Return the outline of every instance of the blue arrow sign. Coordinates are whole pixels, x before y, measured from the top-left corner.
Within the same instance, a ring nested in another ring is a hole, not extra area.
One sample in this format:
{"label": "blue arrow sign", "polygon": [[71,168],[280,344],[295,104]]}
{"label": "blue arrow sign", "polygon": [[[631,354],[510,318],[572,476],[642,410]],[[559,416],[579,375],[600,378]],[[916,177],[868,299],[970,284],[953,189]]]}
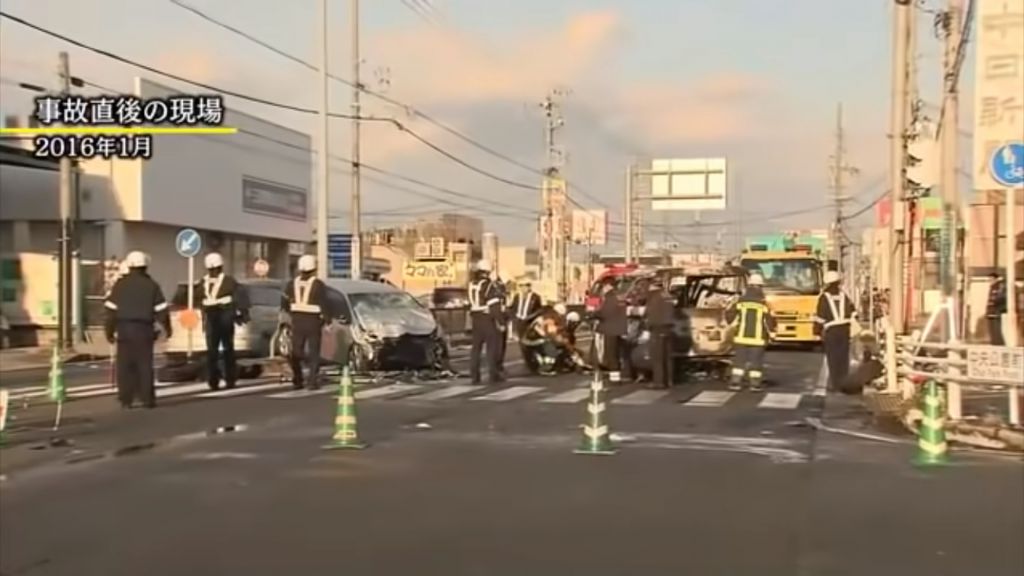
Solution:
{"label": "blue arrow sign", "polygon": [[202,247],[202,241],[201,236],[198,231],[190,228],[186,228],[179,231],[176,237],[175,243],[175,247],[179,255],[188,258],[198,255]]}
{"label": "blue arrow sign", "polygon": [[1004,145],[994,151],[989,164],[990,172],[994,180],[1001,185],[1008,187],[1016,187],[1024,185],[1024,143],[1017,142]]}

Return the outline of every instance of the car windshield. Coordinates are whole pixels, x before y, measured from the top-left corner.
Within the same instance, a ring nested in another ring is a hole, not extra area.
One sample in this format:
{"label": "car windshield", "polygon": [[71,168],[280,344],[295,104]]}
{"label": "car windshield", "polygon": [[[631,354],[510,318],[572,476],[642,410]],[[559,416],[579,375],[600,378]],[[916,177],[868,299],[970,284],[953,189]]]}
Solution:
{"label": "car windshield", "polygon": [[409,309],[420,310],[424,307],[412,296],[404,292],[394,291],[396,292],[353,293],[347,294],[357,314],[376,315],[394,310]]}
{"label": "car windshield", "polygon": [[743,260],[742,265],[749,272],[757,272],[761,274],[764,280],[764,288],[767,293],[811,295],[819,293],[821,288],[820,265],[818,261],[812,258],[800,259],[756,260]]}
{"label": "car windshield", "polygon": [[390,292],[348,293],[348,299],[351,304],[354,315],[365,329],[384,337],[396,337],[406,333],[417,334],[431,333],[436,327],[433,314],[408,293],[398,291]]}

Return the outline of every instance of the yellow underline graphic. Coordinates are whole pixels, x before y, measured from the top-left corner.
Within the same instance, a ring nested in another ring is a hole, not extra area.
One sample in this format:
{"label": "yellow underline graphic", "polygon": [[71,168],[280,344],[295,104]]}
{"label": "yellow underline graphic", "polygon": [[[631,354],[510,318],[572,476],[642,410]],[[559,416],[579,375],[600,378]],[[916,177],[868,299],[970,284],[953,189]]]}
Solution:
{"label": "yellow underline graphic", "polygon": [[128,127],[106,126],[68,126],[62,127],[8,128],[0,128],[0,134],[31,135],[136,135],[210,135],[233,134],[238,132],[238,128],[228,127],[195,127],[191,126],[173,127]]}

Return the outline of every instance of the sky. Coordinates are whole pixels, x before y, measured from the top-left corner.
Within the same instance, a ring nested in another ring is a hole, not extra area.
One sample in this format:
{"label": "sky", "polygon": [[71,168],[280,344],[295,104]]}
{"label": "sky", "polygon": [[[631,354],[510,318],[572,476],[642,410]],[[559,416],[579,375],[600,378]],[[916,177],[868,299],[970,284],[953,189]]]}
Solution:
{"label": "sky", "polygon": [[[733,247],[741,235],[801,227],[826,228],[830,217],[827,164],[834,145],[836,104],[843,103],[848,161],[860,171],[850,182],[850,212],[873,202],[886,188],[891,30],[889,0],[519,0],[375,0],[361,2],[360,31],[362,78],[365,85],[530,168],[545,165],[544,116],[538,104],[550,90],[561,89],[565,125],[558,136],[568,155],[565,170],[574,200],[587,208],[610,210],[612,239],[621,235],[625,167],[632,159],[726,157],[730,165],[729,209],[700,214],[701,227],[693,227],[693,213],[654,214],[647,221],[670,227],[648,229],[646,238],[707,246],[721,240]],[[178,75],[282,103],[315,108],[318,74],[179,6],[183,3],[304,61],[316,63],[318,3],[310,0],[2,0],[1,10],[82,42]],[[363,182],[365,225],[401,223],[426,210],[444,210],[484,216],[487,230],[497,232],[505,244],[533,243],[540,195],[468,170],[384,122],[364,124],[361,155],[367,164],[443,187],[459,195],[428,190],[417,194],[384,185],[417,186],[377,174]],[[128,90],[139,70],[53,39],[4,18],[0,22],[0,106],[5,114],[30,112],[32,93],[11,85],[20,81],[55,87],[57,52],[68,50],[73,75],[118,90]],[[480,150],[412,111],[363,95],[363,114],[396,118],[445,151],[482,170],[516,183],[537,184],[539,175]],[[332,0],[329,7],[329,72],[351,79],[349,1]],[[921,9],[919,59],[922,99],[935,104],[941,62],[927,11]],[[312,134],[316,117],[228,98],[228,106]],[[348,217],[349,177],[334,172],[329,197],[334,228],[344,230]],[[331,124],[330,150],[349,155],[349,123],[338,119]],[[333,81],[330,92],[331,110],[350,112],[350,88]],[[962,123],[970,125],[970,97],[962,98]],[[188,86],[143,72],[155,81],[188,90]]]}

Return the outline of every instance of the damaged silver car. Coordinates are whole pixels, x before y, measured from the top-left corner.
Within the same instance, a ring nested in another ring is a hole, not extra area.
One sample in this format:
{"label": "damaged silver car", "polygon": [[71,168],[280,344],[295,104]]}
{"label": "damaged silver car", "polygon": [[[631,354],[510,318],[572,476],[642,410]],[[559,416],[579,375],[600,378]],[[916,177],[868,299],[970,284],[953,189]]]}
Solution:
{"label": "damaged silver car", "polygon": [[[328,306],[334,317],[324,328],[321,355],[325,363],[340,365],[348,363],[355,372],[398,371],[425,371],[441,373],[450,372],[450,360],[447,340],[431,311],[407,293],[391,285],[361,280],[332,280],[326,281]],[[286,327],[280,339],[279,354],[285,355],[291,346]]]}

